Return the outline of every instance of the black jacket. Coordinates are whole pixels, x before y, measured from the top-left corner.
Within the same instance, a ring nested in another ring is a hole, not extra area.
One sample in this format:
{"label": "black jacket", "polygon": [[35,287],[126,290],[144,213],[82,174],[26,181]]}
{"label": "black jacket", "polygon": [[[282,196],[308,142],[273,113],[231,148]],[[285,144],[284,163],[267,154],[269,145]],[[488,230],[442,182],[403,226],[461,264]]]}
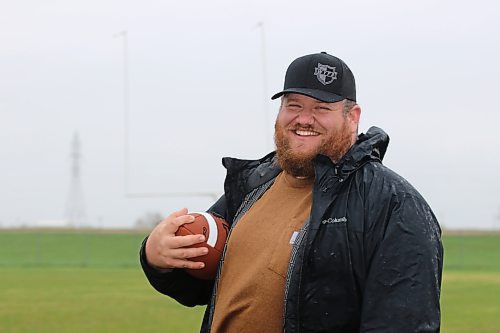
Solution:
{"label": "black jacket", "polygon": [[[440,227],[430,208],[422,197],[406,180],[381,164],[390,138],[380,129],[373,127],[365,134],[361,134],[356,143],[337,165],[321,154],[315,160],[315,181],[313,189],[313,203],[310,218],[302,229],[292,251],[285,288],[284,332],[395,332],[399,333],[422,332],[440,332],[440,307],[439,302],[443,256]],[[233,223],[258,199],[280,171],[273,162],[274,152],[260,160],[252,161],[224,158],[223,163],[227,170],[224,195],[209,210]],[[143,245],[141,252],[141,263],[147,277],[155,289],[172,297],[184,305],[208,304],[201,332],[210,332],[215,289],[214,282],[196,280],[180,269],[169,273],[159,273],[146,264]]]}

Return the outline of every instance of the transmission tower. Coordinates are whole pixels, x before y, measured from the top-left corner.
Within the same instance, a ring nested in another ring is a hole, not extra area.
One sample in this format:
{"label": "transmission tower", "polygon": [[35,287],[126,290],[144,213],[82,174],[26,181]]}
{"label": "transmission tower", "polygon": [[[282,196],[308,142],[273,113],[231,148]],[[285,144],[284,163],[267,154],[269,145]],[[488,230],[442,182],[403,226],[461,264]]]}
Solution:
{"label": "transmission tower", "polygon": [[71,159],[71,177],[69,194],[66,209],[65,216],[69,226],[72,227],[81,227],[86,225],[86,219],[84,199],[80,175],[81,148],[78,133],[75,132],[73,139],[70,157]]}

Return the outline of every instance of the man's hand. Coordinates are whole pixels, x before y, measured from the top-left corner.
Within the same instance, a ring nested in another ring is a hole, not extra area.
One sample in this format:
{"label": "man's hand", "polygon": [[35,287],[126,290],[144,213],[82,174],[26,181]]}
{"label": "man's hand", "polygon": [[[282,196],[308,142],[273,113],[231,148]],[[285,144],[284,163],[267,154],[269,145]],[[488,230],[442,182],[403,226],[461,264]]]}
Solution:
{"label": "man's hand", "polygon": [[188,214],[188,210],[185,208],[171,214],[153,229],[146,243],[145,250],[147,262],[152,266],[158,269],[184,268],[195,269],[200,269],[204,267],[203,262],[194,262],[186,259],[204,255],[208,252],[208,248],[204,247],[191,247],[192,245],[206,241],[204,235],[196,235],[176,236],[175,234],[179,227],[184,224],[194,222],[194,217]]}

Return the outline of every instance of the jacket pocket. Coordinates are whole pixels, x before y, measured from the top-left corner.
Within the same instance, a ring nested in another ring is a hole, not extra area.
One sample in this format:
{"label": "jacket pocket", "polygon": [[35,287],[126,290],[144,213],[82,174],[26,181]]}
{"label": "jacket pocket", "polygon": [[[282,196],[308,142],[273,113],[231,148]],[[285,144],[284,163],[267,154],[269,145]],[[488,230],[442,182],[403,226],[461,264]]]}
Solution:
{"label": "jacket pocket", "polygon": [[281,233],[277,238],[272,250],[269,261],[268,268],[275,273],[280,275],[284,278],[286,278],[294,237],[298,234],[299,229],[292,226],[288,226],[283,229]]}
{"label": "jacket pocket", "polygon": [[341,222],[339,223],[328,223],[321,226],[313,243],[309,259],[313,269],[319,272],[336,272],[341,275],[345,274],[351,267],[351,263],[349,250],[350,248],[348,232],[346,223]]}
{"label": "jacket pocket", "polygon": [[307,296],[302,305],[303,312],[301,316],[304,330],[308,332],[359,332],[356,326],[357,316],[359,312],[358,294],[353,276],[353,267],[351,259],[349,234],[347,224],[339,219],[333,218],[327,220],[320,227],[307,257],[307,267],[303,276],[302,294]]}

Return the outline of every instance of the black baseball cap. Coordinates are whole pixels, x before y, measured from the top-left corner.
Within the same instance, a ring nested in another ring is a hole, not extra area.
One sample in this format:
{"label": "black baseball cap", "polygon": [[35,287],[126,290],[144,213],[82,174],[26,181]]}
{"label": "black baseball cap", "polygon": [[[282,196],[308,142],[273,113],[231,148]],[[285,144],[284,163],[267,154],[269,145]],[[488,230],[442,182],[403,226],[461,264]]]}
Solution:
{"label": "black baseball cap", "polygon": [[290,64],[287,70],[283,90],[272,96],[273,100],[287,93],[296,93],[305,95],[319,100],[325,102],[336,102],[345,99],[356,101],[355,79],[349,67],[340,59],[325,52],[312,54],[297,58]]}

